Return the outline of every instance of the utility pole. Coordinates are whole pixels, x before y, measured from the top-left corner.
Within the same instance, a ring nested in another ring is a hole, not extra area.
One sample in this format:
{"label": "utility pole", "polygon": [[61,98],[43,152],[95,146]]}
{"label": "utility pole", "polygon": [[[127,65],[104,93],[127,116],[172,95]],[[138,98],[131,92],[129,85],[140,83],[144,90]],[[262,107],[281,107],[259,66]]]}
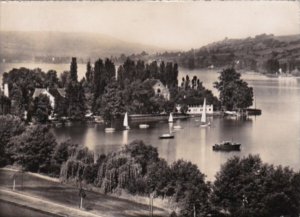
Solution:
{"label": "utility pole", "polygon": [[15,185],[16,173],[13,175],[13,191],[15,191]]}
{"label": "utility pole", "polygon": [[194,215],[194,217],[196,217],[196,213],[195,204],[193,207]]}
{"label": "utility pole", "polygon": [[149,199],[149,216],[153,217],[153,196],[154,195],[150,194]]}

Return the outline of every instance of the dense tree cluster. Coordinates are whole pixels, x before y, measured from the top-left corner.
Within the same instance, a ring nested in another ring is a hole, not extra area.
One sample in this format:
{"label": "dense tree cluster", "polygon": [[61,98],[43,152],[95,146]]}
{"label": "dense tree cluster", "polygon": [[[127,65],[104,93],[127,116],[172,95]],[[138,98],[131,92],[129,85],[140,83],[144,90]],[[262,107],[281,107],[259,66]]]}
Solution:
{"label": "dense tree cluster", "polygon": [[82,82],[84,87],[85,93],[90,107],[94,114],[103,115],[104,118],[108,123],[124,114],[125,111],[138,114],[145,113],[159,113],[165,111],[172,111],[174,107],[174,102],[168,102],[167,100],[160,96],[155,95],[152,87],[155,83],[155,79],[161,80],[162,83],[167,87],[177,89],[177,84],[178,68],[177,64],[167,63],[166,66],[163,61],[159,66],[156,61],[149,64],[146,64],[140,60],[136,62],[128,58],[127,58],[123,64],[119,67],[117,73],[114,64],[110,59],[103,60],[99,58],[95,63],[93,68],[88,61],[86,76]]}
{"label": "dense tree cluster", "polygon": [[215,82],[215,86],[218,90],[220,93],[220,101],[223,107],[227,110],[245,109],[246,108],[252,105],[253,101],[253,91],[252,87],[248,87],[248,84],[239,77],[241,77],[240,73],[236,72],[234,68],[229,68],[220,72],[219,81]]}
{"label": "dense tree cluster", "polygon": [[35,172],[48,172],[50,167],[51,160],[54,148],[57,145],[56,140],[53,134],[49,132],[49,129],[45,126],[41,126],[37,125],[28,127],[21,135],[15,136],[11,138],[8,144],[9,154],[13,160],[15,162],[23,166],[24,169]]}
{"label": "dense tree cluster", "polygon": [[278,37],[271,35],[262,34],[252,38],[250,37],[243,39],[227,39],[204,46],[198,49],[194,49],[184,52],[166,52],[155,55],[155,58],[164,60],[167,59],[178,63],[182,67],[193,69],[216,67],[219,68],[232,67],[234,64],[237,69],[260,71],[258,72],[276,73],[280,67],[284,73],[289,73],[296,68],[300,69],[299,52],[299,46],[300,42],[299,37],[295,36]]}
{"label": "dense tree cluster", "polygon": [[[93,65],[88,61],[85,76],[78,82],[77,60],[73,56],[70,66],[70,71],[66,71],[60,74],[59,79],[55,70],[50,70],[46,73],[38,69],[30,70],[25,68],[15,69],[3,74],[3,82],[8,84],[13,113],[30,121],[32,117],[39,122],[46,123],[48,120],[47,114],[55,114],[57,118],[68,117],[73,120],[84,120],[85,115],[89,110],[95,115],[99,115],[103,116],[106,122],[110,123],[116,119],[120,118],[126,112],[133,114],[156,114],[174,111],[175,104],[191,105],[202,104],[205,97],[209,103],[213,103],[218,109],[218,101],[209,90],[205,89],[199,79],[195,77],[190,81],[188,76],[183,79],[182,86],[178,86],[178,65],[170,62],[156,62],[146,63],[142,60],[134,61],[128,58],[119,67],[117,72],[114,64],[111,59],[98,59]],[[33,99],[33,94],[36,88],[46,88],[55,98],[54,108],[50,108],[45,96],[39,96]],[[161,81],[163,85],[167,88],[169,92],[168,97],[157,94],[153,91],[153,86],[157,81]],[[64,88],[66,95],[56,94],[58,88]],[[26,110],[27,116],[23,116]]]}
{"label": "dense tree cluster", "polygon": [[78,149],[84,154],[78,157],[78,151],[73,155],[62,165],[61,178],[67,181],[73,181],[80,180],[84,183],[89,183],[101,188],[104,192],[108,193],[117,191],[121,189],[125,189],[133,194],[138,194],[146,196],[153,194],[157,197],[162,197],[169,198],[180,207],[182,216],[192,216],[195,207],[197,213],[204,215],[210,212],[208,200],[210,192],[210,187],[205,181],[205,176],[198,170],[197,166],[189,162],[181,160],[175,162],[169,166],[164,160],[159,158],[157,149],[151,146],[147,146],[141,141],[134,141],[130,144],[126,145],[124,149],[106,156],[103,155],[99,157],[96,163],[94,163],[92,154],[87,149]]}
{"label": "dense tree cluster", "polygon": [[175,96],[175,100],[177,104],[183,105],[202,105],[205,97],[206,99],[208,104],[210,104],[214,105],[215,110],[216,109],[220,108],[220,104],[218,99],[214,96],[212,92],[204,87],[201,81],[195,75],[191,80],[187,74],[186,77],[183,77],[181,83],[181,87]]}
{"label": "dense tree cluster", "polygon": [[33,99],[33,103],[32,110],[29,110],[32,116],[37,119],[37,121],[41,123],[45,123],[47,122],[49,117],[51,114],[52,110],[53,110],[51,106],[50,101],[47,95],[41,94],[40,95],[36,97]]}
{"label": "dense tree cluster", "polygon": [[250,156],[242,158],[234,157],[226,162],[222,167],[221,171],[216,176],[216,180],[213,186],[212,202],[220,212],[228,212],[232,216],[239,216],[243,217],[254,216],[260,217],[271,216],[277,217],[286,216],[294,217],[299,216],[300,210],[300,172],[296,173],[286,167],[284,168],[280,166],[276,167],[263,163],[259,157],[250,155]]}
{"label": "dense tree cluster", "polygon": [[1,115],[0,118],[0,166],[4,166],[12,162],[12,160],[9,154],[8,153],[8,144],[10,140],[12,137],[17,136],[21,134],[25,131],[25,126],[21,119],[15,116],[9,115]]}

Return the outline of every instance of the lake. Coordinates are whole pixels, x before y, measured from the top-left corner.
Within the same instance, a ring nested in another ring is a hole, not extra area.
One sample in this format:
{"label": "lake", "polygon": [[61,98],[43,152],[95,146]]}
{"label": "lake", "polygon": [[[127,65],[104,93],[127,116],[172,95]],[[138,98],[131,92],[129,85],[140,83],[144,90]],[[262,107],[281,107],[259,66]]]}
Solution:
{"label": "lake", "polygon": [[[166,122],[159,122],[151,123],[149,129],[139,129],[136,124],[130,131],[119,131],[110,134],[104,133],[103,126],[93,125],[75,125],[68,127],[54,128],[53,131],[59,141],[70,138],[75,142],[86,146],[98,153],[107,153],[119,149],[123,145],[135,139],[141,139],[147,144],[151,144],[157,148],[161,157],[166,159],[170,163],[180,159],[188,160],[197,165],[202,172],[207,175],[207,180],[213,180],[216,172],[220,170],[220,166],[229,158],[235,155],[240,156],[246,156],[250,154],[259,154],[264,162],[291,167],[296,170],[300,170],[300,79],[294,78],[269,78],[259,74],[251,73],[243,73],[242,78],[247,81],[254,90],[256,107],[262,109],[262,115],[245,120],[227,119],[215,117],[210,119],[212,126],[208,128],[203,128],[199,127],[198,118],[176,121],[174,125],[180,124],[184,129],[175,132],[175,138],[170,140],[159,140],[157,136],[169,131],[169,124]],[[214,94],[219,94],[213,87],[213,82],[217,80],[218,74],[216,70],[188,70],[180,69],[178,81],[181,81],[182,76],[189,74],[190,79],[194,74],[203,82],[204,86],[212,90]],[[242,143],[241,152],[216,152],[212,151],[212,145],[225,140],[231,140]],[[69,64],[36,64],[41,68],[46,71],[53,68],[59,72],[69,69]],[[85,72],[85,65],[79,64],[78,66],[79,78],[83,76]],[[6,71],[13,67],[8,64],[0,65],[1,73],[6,66]],[[26,65],[20,64],[30,68],[33,68],[33,64]]]}

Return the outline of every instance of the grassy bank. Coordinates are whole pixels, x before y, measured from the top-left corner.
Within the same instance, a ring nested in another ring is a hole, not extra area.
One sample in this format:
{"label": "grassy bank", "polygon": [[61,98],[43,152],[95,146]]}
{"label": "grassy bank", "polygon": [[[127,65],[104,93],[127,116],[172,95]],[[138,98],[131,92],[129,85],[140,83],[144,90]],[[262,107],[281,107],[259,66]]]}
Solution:
{"label": "grassy bank", "polygon": [[[11,170],[6,170],[0,169],[0,187],[5,190],[12,189],[14,173],[16,178],[16,192],[21,192],[23,195],[35,198],[41,201],[45,201],[66,207],[78,210],[80,199],[78,195],[79,192],[77,188],[59,183],[54,180],[44,178],[27,173],[17,173]],[[149,208],[147,205],[141,204],[124,199],[114,197],[103,194],[90,191],[86,191],[86,196],[83,207],[86,212],[97,215],[111,217],[109,216],[119,217],[123,216],[127,217],[136,216],[149,216]],[[168,216],[168,213],[163,209],[154,207],[154,216]],[[43,209],[46,206],[42,206],[39,208]]]}

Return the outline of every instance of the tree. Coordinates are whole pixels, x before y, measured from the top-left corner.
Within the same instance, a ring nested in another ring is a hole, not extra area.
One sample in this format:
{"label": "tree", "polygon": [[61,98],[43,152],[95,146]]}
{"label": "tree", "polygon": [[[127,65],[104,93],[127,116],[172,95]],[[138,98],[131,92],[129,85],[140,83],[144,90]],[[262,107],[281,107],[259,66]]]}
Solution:
{"label": "tree", "polygon": [[71,81],[77,82],[78,77],[77,72],[77,64],[76,57],[72,57],[72,59],[70,67],[70,77]]}
{"label": "tree", "polygon": [[49,70],[46,74],[45,76],[44,87],[51,88],[57,88],[59,84],[59,80],[57,76],[57,72],[54,70]]}
{"label": "tree", "polygon": [[50,132],[48,127],[40,125],[35,125],[37,126],[32,126],[27,128],[23,133],[14,137],[10,139],[10,141],[8,145],[9,151],[14,161],[22,166],[26,170],[34,172],[48,172],[49,170],[53,152],[56,145],[56,141],[54,135]]}
{"label": "tree", "polygon": [[3,166],[10,163],[11,159],[9,154],[7,150],[9,140],[13,137],[19,135],[24,132],[25,128],[24,124],[19,117],[10,115],[8,115],[2,116],[1,114],[0,119],[0,166]]}
{"label": "tree", "polygon": [[34,103],[33,107],[32,116],[36,118],[38,122],[42,123],[46,123],[48,120],[49,115],[51,115],[52,109],[50,101],[48,96],[44,94],[41,94],[35,98],[34,97],[33,105]]}
{"label": "tree", "polygon": [[93,79],[92,67],[91,66],[90,62],[89,60],[87,64],[87,68],[86,75],[85,76],[88,83],[90,83]]}
{"label": "tree", "polygon": [[113,120],[121,117],[124,113],[125,112],[122,97],[122,93],[119,87],[118,86],[116,81],[112,81],[105,89],[105,93],[103,95],[101,99],[101,112],[105,121],[112,123]]}
{"label": "tree", "polygon": [[222,106],[224,106],[226,110],[240,109],[244,109],[252,105],[253,101],[253,91],[252,87],[248,87],[248,84],[240,78],[241,76],[240,74],[236,72],[234,68],[229,68],[220,72],[219,81],[214,83],[215,87],[216,88],[217,88],[220,93],[220,99]]}
{"label": "tree", "polygon": [[7,97],[1,94],[3,93],[0,93],[0,94],[0,115],[2,115],[9,114],[11,110],[11,100]]}
{"label": "tree", "polygon": [[210,186],[205,181],[205,175],[201,173],[196,165],[186,161],[178,160],[171,165],[170,169],[170,181],[167,187],[167,195],[172,197],[179,205],[181,208],[181,216],[193,216],[195,211],[197,216],[208,216],[211,210],[209,204],[208,200],[210,192]]}
{"label": "tree", "polygon": [[250,155],[244,158],[234,157],[228,160],[222,167],[220,172],[216,174],[216,179],[213,185],[212,203],[217,207],[219,211],[223,211],[227,212],[232,216],[239,216],[243,217],[254,216],[260,217],[271,216],[277,217],[284,216],[298,216],[300,211],[299,207],[300,201],[299,187],[295,185],[296,182],[299,184],[299,175],[288,168],[276,167],[262,163],[260,157]]}
{"label": "tree", "polygon": [[77,82],[71,81],[68,85],[66,89],[66,101],[67,113],[70,118],[74,120],[82,120],[82,119],[85,115],[86,110],[85,99],[84,88],[83,90],[82,84]]}
{"label": "tree", "polygon": [[265,64],[265,68],[268,73],[274,74],[278,73],[280,66],[279,61],[277,59],[273,58],[269,59],[268,59]]}

